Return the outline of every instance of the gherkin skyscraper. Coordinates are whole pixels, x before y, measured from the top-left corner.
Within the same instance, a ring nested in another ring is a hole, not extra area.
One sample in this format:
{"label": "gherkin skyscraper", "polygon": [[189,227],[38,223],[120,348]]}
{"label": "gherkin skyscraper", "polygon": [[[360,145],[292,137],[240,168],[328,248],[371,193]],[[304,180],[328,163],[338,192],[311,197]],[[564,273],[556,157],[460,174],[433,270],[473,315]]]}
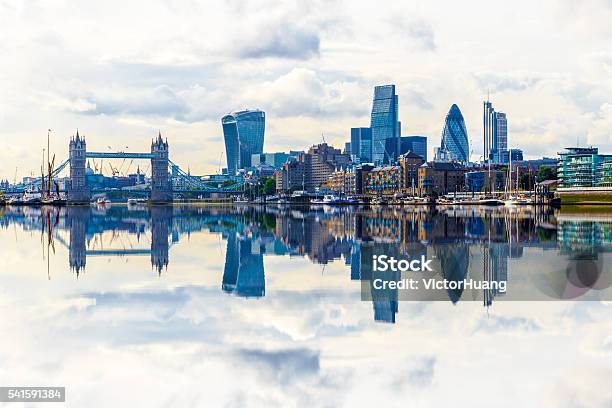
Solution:
{"label": "gherkin skyscraper", "polygon": [[470,154],[469,151],[469,142],[466,128],[463,116],[459,108],[456,104],[453,104],[450,109],[446,117],[444,128],[442,134],[441,146],[440,150],[446,154],[450,159],[462,162],[468,162]]}

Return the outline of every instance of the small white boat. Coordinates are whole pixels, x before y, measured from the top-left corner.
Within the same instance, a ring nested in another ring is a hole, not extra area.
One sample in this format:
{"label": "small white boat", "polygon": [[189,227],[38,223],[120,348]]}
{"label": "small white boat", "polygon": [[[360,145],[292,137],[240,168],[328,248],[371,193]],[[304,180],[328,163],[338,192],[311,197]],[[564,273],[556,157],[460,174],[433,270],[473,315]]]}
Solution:
{"label": "small white boat", "polygon": [[26,205],[34,205],[41,204],[42,202],[42,195],[40,192],[36,192],[26,191],[23,195],[21,199],[21,204]]}
{"label": "small white boat", "polygon": [[505,205],[504,201],[498,200],[500,199],[488,198],[484,198],[486,199],[481,199],[477,201],[477,203],[478,205],[495,206]]}
{"label": "small white boat", "polygon": [[99,205],[104,206],[110,204],[111,202],[108,198],[104,197],[100,197],[96,200],[96,204]]}
{"label": "small white boat", "polygon": [[11,197],[5,202],[10,205],[23,205],[24,201],[23,201],[22,197],[16,196],[12,197]]}
{"label": "small white boat", "polygon": [[249,200],[245,197],[239,197],[234,200],[234,203],[240,204],[244,204],[249,203]]}
{"label": "small white boat", "polygon": [[507,206],[514,206],[519,204],[519,198],[514,196],[510,196],[508,199],[504,200],[504,205]]}
{"label": "small white boat", "polygon": [[381,197],[377,197],[373,199],[372,198],[371,203],[373,205],[384,205],[388,204],[388,201]]}
{"label": "small white boat", "polygon": [[529,205],[533,203],[530,199],[522,197],[511,196],[509,199],[505,200],[504,203],[507,206],[525,205]]}
{"label": "small white boat", "polygon": [[142,198],[128,198],[127,203],[129,205],[142,205],[146,204],[146,199]]}
{"label": "small white boat", "polygon": [[340,204],[341,202],[340,198],[338,196],[332,195],[325,195],[322,201],[323,204],[333,205],[334,204]]}

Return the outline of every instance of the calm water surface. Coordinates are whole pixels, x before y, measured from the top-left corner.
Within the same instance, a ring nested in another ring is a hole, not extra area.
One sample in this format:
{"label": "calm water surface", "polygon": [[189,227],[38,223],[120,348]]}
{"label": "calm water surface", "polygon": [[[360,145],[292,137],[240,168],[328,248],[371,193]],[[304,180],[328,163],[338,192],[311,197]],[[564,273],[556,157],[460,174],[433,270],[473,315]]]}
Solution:
{"label": "calm water surface", "polygon": [[[434,406],[448,403],[476,406],[612,406],[612,331],[611,296],[612,211],[456,208],[431,211],[415,208],[163,207],[0,208],[0,244],[2,259],[0,294],[1,332],[0,385],[66,385],[68,406],[87,407],[130,406],[362,406],[387,401],[388,406]],[[363,277],[371,273],[371,258],[375,254],[431,258],[439,275],[456,280],[469,278],[508,282],[508,293],[483,290],[448,290],[438,294],[435,301],[402,301],[402,295],[385,300],[362,300]]]}

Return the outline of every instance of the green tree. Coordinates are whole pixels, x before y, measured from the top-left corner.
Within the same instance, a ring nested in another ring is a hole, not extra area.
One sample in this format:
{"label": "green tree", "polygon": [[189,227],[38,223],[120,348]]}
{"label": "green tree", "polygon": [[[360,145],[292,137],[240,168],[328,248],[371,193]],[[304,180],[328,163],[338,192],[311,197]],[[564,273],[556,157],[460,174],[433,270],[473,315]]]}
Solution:
{"label": "green tree", "polygon": [[519,181],[519,185],[521,189],[526,190],[531,190],[535,184],[535,181],[533,175],[529,173],[525,173],[520,175]]}
{"label": "green tree", "polygon": [[259,193],[262,195],[272,195],[275,193],[276,189],[276,182],[274,178],[272,177],[266,177],[259,180]]}
{"label": "green tree", "polygon": [[554,180],[557,178],[555,170],[553,169],[554,168],[541,166],[539,169],[537,178],[539,182],[541,182],[547,180]]}

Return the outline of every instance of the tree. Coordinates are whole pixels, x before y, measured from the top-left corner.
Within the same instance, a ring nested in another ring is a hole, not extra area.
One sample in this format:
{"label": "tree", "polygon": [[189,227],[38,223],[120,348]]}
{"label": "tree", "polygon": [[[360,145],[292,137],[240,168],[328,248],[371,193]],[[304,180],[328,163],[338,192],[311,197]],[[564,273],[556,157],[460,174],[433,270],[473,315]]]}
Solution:
{"label": "tree", "polygon": [[520,175],[519,181],[519,185],[521,189],[526,190],[531,190],[535,184],[535,181],[533,175],[529,173],[525,173]]}
{"label": "tree", "polygon": [[537,178],[539,183],[540,182],[547,180],[554,180],[558,177],[557,176],[553,168],[549,167],[541,166],[539,169]]}
{"label": "tree", "polygon": [[260,186],[259,190],[260,194],[265,195],[272,195],[275,193],[276,189],[276,182],[274,178],[272,177],[265,177],[260,180]]}

